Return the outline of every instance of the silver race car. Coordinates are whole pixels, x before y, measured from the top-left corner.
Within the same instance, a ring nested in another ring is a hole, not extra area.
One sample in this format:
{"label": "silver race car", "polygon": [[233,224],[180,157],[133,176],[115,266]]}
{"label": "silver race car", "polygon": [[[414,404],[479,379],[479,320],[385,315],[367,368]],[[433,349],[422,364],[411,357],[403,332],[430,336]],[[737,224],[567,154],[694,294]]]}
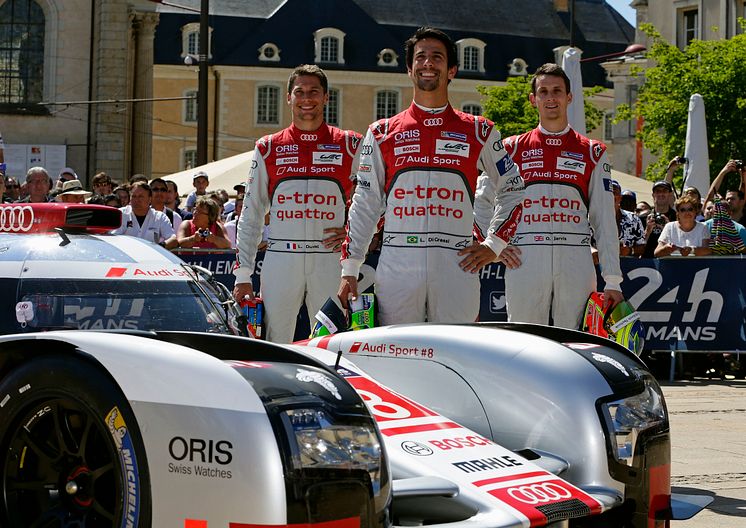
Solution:
{"label": "silver race car", "polygon": [[[333,370],[306,355],[266,343],[226,335],[233,325],[208,283],[159,246],[138,239],[94,234],[120,224],[118,209],[45,205],[0,207],[0,292],[3,300],[0,347],[0,526],[5,528],[54,527],[151,527],[224,528],[292,526],[334,528],[383,528],[389,525],[390,479],[378,429],[360,396]],[[197,333],[158,333],[154,330],[190,329]]]}
{"label": "silver race car", "polygon": [[669,419],[660,388],[639,359],[608,340],[572,331],[527,325],[405,325],[342,333],[287,347],[218,334],[240,333],[245,325],[225,290],[203,271],[187,266],[159,246],[135,239],[94,234],[119,221],[101,209],[82,206],[31,210],[36,223],[8,223],[16,231],[0,237],[0,287],[3,297],[0,337],[0,446],[3,450],[0,526],[29,526],[39,519],[51,526],[128,526],[131,513],[141,526],[229,527],[327,523],[329,528],[431,525],[463,527],[574,526],[667,526],[669,519],[690,517],[707,503],[671,494]]}

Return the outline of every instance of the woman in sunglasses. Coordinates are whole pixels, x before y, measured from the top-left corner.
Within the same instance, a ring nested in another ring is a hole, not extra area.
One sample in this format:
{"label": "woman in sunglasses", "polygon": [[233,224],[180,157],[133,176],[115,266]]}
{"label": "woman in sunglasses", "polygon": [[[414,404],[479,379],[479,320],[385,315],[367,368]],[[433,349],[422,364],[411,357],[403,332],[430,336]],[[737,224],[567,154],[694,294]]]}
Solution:
{"label": "woman in sunglasses", "polygon": [[682,196],[676,200],[675,205],[677,217],[675,221],[666,223],[661,233],[654,253],[655,257],[660,257],[674,255],[679,256],[698,255],[711,255],[710,242],[710,232],[704,224],[695,220],[699,210],[699,204],[694,196],[688,194]]}

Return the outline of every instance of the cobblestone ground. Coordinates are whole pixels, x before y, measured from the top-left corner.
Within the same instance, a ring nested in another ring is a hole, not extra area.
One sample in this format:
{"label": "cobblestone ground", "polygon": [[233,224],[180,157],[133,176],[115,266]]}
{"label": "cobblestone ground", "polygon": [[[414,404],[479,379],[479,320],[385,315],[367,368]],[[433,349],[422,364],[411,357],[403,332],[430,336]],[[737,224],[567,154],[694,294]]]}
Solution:
{"label": "cobblestone ground", "polygon": [[694,519],[672,523],[675,528],[746,528],[746,382],[738,380],[713,381],[696,379],[688,382],[663,383],[672,428],[672,492],[710,495],[714,497],[714,502]]}

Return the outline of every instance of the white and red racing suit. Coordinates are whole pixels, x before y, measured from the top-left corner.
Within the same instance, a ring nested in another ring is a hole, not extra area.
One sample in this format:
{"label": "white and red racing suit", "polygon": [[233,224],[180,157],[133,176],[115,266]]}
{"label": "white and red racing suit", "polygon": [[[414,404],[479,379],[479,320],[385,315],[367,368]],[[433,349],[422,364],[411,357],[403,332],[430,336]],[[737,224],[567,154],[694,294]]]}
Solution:
{"label": "white and red racing suit", "polygon": [[[363,142],[357,176],[357,185],[349,215],[347,237],[342,248],[342,276],[357,276],[380,217],[384,218],[382,249],[376,272],[376,290],[381,324],[390,324],[424,321],[439,322],[474,322],[479,315],[479,275],[465,272],[459,266],[458,251],[472,244],[474,230],[498,256],[513,235],[520,219],[523,182],[517,168],[506,152],[493,123],[483,118],[456,111],[449,105],[437,114],[413,104],[406,111],[371,125]],[[497,208],[491,197],[487,207],[481,207],[475,227],[475,195],[483,192],[497,196]]]}
{"label": "white and red racing suit", "polygon": [[581,135],[569,127],[559,133],[551,133],[539,127],[529,132],[505,139],[505,147],[520,168],[526,187],[522,221],[510,244],[520,248],[522,265],[518,268],[506,270],[505,278],[508,316],[510,321],[549,324],[550,309],[554,326],[578,329],[589,293],[596,290],[596,275],[591,254],[589,220],[595,234],[602,273],[607,289],[619,290],[622,279],[619,261],[619,246],[609,163],[604,144]]}
{"label": "white and red racing suit", "polygon": [[266,214],[270,215],[268,244],[261,270],[261,290],[267,321],[267,340],[286,344],[294,339],[296,317],[304,299],[311,320],[328,298],[336,296],[340,272],[339,255],[323,246],[324,229],[345,226],[346,206],[353,187],[353,173],[357,160],[356,153],[362,137],[358,132],[341,130],[323,123],[315,132],[302,131],[293,125],[279,132],[261,139],[256,144],[249,174],[244,203],[237,230],[238,262],[234,272],[237,283],[249,283],[254,269],[257,247],[261,240]]}

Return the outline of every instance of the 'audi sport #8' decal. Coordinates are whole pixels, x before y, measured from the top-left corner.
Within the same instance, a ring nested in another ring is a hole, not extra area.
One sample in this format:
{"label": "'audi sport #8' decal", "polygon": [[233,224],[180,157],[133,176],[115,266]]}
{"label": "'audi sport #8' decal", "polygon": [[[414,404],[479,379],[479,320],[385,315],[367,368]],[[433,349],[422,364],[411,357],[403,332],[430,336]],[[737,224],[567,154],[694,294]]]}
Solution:
{"label": "'audi sport #8' decal", "polygon": [[551,520],[601,513],[601,504],[578,488],[505,448],[413,401],[348,368],[338,368],[339,372],[359,393],[373,414],[386,441],[387,448],[390,453],[396,450],[406,453],[411,459],[413,466],[423,464],[433,473],[458,483],[464,492],[468,490],[492,501],[499,500],[499,507],[523,519],[526,526],[544,526]]}

